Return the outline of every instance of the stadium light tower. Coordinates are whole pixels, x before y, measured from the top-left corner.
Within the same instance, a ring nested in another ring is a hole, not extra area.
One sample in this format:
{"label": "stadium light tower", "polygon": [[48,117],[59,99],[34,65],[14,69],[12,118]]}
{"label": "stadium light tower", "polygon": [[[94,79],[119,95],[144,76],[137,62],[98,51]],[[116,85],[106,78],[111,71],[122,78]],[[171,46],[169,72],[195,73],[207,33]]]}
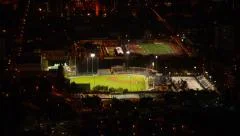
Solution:
{"label": "stadium light tower", "polygon": [[155,59],[156,63],[155,61],[156,65],[157,66],[155,66],[157,71],[158,67],[158,56],[156,54]]}
{"label": "stadium light tower", "polygon": [[90,56],[92,60],[92,75],[93,73],[93,58],[95,57],[95,53],[91,53]]}
{"label": "stadium light tower", "polygon": [[130,51],[126,51],[126,58],[127,60],[126,65],[128,68],[129,64],[129,59]]}

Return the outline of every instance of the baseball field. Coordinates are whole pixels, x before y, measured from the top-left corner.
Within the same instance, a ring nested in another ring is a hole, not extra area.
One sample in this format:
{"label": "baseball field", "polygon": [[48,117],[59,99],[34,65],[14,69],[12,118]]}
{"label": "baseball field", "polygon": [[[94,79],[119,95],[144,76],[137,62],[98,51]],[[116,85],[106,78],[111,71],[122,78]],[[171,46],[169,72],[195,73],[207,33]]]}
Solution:
{"label": "baseball field", "polygon": [[118,88],[128,89],[128,91],[144,91],[148,89],[148,81],[147,77],[143,75],[129,74],[118,74],[114,75],[101,75],[85,76],[81,76],[69,77],[70,81],[70,82],[81,83],[88,83],[90,84],[90,88],[93,89],[95,86],[100,85],[105,86],[112,87],[117,89]]}

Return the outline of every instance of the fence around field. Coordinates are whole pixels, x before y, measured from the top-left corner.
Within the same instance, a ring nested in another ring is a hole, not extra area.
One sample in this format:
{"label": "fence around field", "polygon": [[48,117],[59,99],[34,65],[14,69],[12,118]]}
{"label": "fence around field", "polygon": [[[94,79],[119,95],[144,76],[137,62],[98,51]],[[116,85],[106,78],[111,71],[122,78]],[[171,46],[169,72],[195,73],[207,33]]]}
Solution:
{"label": "fence around field", "polygon": [[157,73],[157,71],[153,69],[146,68],[140,67],[129,67],[117,66],[113,66],[115,67],[111,67],[111,72],[114,74],[139,74],[147,76],[151,76],[152,74]]}
{"label": "fence around field", "polygon": [[98,69],[97,72],[98,75],[110,75],[111,74],[111,70],[109,69]]}

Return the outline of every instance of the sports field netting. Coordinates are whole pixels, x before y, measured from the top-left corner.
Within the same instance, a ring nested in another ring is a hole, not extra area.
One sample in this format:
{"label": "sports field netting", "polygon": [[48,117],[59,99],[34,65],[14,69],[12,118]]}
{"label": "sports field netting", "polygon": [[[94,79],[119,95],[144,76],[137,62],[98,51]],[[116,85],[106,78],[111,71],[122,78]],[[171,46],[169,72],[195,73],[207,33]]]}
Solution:
{"label": "sports field netting", "polygon": [[147,77],[143,75],[127,74],[120,74],[118,75],[100,75],[88,76],[84,76],[70,77],[70,82],[81,83],[90,83],[90,87],[92,90],[94,86],[100,85],[116,88],[116,89],[119,88],[127,89],[130,91],[144,91],[148,89],[148,81]]}

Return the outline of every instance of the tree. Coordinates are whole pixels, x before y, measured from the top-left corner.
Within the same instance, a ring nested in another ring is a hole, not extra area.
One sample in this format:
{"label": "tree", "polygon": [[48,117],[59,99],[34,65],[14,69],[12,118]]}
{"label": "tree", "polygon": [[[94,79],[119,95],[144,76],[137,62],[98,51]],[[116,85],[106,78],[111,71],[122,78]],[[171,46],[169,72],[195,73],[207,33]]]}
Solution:
{"label": "tree", "polygon": [[85,106],[93,109],[97,109],[101,108],[101,99],[99,97],[95,96],[91,97],[87,97],[82,99],[83,103]]}
{"label": "tree", "polygon": [[59,65],[57,72],[57,76],[56,79],[57,77],[56,81],[56,85],[59,90],[66,90],[70,85],[70,84],[69,80],[64,77],[64,69],[62,65]]}

